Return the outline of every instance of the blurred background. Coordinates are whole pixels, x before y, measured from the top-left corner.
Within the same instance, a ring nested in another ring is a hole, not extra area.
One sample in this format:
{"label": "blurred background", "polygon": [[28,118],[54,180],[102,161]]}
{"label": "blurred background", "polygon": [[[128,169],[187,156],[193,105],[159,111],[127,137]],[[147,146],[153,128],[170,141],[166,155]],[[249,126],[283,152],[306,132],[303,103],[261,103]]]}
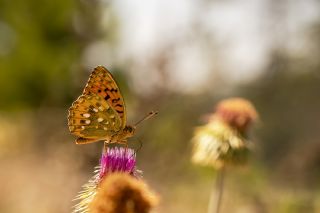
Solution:
{"label": "blurred background", "polygon": [[161,195],[161,203],[156,212],[177,213],[206,212],[210,191],[214,183],[215,171],[209,168],[203,168],[191,164],[190,159],[192,147],[190,143],[194,128],[203,123],[202,117],[213,111],[215,105],[220,99],[239,96],[252,100],[260,115],[260,120],[252,131],[252,140],[256,145],[251,162],[247,167],[228,171],[221,212],[249,213],[280,212],[320,212],[320,43],[320,2],[315,0],[276,1],[272,0],[202,0],[198,1],[178,0],[174,1],[86,0],[43,0],[0,0],[0,180],[2,184],[0,198],[0,212],[5,213],[21,212],[44,213],[70,212],[73,205],[72,199],[91,176],[101,154],[102,142],[80,146],[75,144],[67,126],[67,111],[71,104],[82,92],[92,68],[99,64],[107,67],[115,76],[126,101],[129,123],[133,123],[152,110],[159,110],[159,115],[143,123],[138,130],[137,137],[130,140],[131,147],[138,148],[140,140],[143,145],[137,154],[138,166],[144,173],[145,179],[155,191]]}

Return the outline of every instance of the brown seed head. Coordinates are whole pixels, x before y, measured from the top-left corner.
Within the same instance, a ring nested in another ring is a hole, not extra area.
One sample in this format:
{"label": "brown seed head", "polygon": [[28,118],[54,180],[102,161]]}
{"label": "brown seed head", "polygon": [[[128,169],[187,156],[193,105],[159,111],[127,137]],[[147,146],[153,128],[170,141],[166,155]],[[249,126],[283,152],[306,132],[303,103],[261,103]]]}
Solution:
{"label": "brown seed head", "polygon": [[150,191],[145,183],[127,174],[123,173],[114,173],[105,178],[99,186],[97,193],[95,197],[89,206],[89,212],[92,213],[148,213],[152,207],[157,204],[158,198]]}

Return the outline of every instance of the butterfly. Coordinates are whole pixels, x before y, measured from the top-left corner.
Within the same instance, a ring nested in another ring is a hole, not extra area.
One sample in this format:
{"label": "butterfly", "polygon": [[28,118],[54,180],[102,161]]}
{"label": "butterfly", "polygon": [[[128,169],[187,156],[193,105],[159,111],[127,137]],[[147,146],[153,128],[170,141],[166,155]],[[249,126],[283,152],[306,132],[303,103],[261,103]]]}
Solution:
{"label": "butterfly", "polygon": [[[97,66],[92,72],[82,94],[78,98],[69,109],[68,122],[69,129],[72,134],[78,137],[75,142],[78,144],[86,144],[103,140],[107,143],[122,143],[127,144],[126,140],[134,135],[136,126],[126,125],[126,113],[124,101],[116,82],[110,72],[104,66]],[[156,113],[152,112],[144,119]]]}

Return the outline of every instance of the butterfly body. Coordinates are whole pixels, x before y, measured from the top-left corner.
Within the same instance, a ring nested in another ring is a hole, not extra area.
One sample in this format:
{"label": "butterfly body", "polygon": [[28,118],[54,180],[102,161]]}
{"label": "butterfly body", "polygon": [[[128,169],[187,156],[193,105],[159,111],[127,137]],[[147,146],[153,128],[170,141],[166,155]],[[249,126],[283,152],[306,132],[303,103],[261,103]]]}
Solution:
{"label": "butterfly body", "polygon": [[133,136],[135,132],[135,127],[128,125],[123,129],[121,130],[120,131],[113,135],[109,138],[107,139],[110,139],[105,141],[108,143],[125,143],[127,138],[129,138]]}
{"label": "butterfly body", "polygon": [[78,144],[83,144],[90,143],[102,140],[106,141],[108,143],[126,143],[126,139],[133,136],[135,128],[126,124],[126,115],[124,102],[122,96],[118,87],[110,72],[106,68],[99,66],[94,69],[82,94],[72,105],[69,109],[68,124],[70,132],[78,137],[75,142]]}

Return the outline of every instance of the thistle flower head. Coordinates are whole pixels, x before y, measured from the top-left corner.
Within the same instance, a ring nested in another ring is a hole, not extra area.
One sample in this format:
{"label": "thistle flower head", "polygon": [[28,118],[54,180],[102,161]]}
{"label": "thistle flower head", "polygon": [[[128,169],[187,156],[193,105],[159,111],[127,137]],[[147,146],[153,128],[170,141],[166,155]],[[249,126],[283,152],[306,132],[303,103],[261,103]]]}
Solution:
{"label": "thistle flower head", "polygon": [[198,164],[206,166],[211,166],[218,169],[224,166],[244,164],[246,161],[248,152],[247,141],[242,137],[235,131],[223,122],[219,120],[215,120],[202,127],[198,127],[195,133],[193,140],[194,145],[193,150],[192,162]]}
{"label": "thistle flower head", "polygon": [[107,149],[102,155],[102,156],[100,160],[100,165],[99,176],[101,180],[105,175],[116,172],[124,172],[130,174],[134,176],[137,176],[137,172],[135,167],[136,161],[136,155],[133,149],[120,147],[116,147],[112,148],[107,148]]}
{"label": "thistle flower head", "polygon": [[115,147],[113,148],[109,148],[104,152],[102,154],[100,161],[100,165],[96,167],[95,173],[93,177],[83,187],[83,189],[76,198],[76,200],[80,200],[78,204],[75,206],[74,213],[83,213],[88,212],[88,206],[91,202],[95,196],[98,188],[101,183],[105,178],[114,173],[125,173],[134,177],[137,178],[141,177],[141,171],[137,170],[135,165],[136,163],[136,156],[134,150],[129,148]]}
{"label": "thistle flower head", "polygon": [[148,213],[153,206],[157,203],[157,197],[150,191],[145,183],[125,173],[114,173],[107,176],[100,184],[96,195],[92,201],[89,205],[89,212],[92,213]]}
{"label": "thistle flower head", "polygon": [[216,110],[212,115],[208,123],[196,129],[193,139],[194,148],[193,151],[192,161],[198,164],[212,166],[215,168],[219,168],[224,166],[244,164],[247,160],[249,152],[249,142],[246,138],[249,125],[257,119],[258,115],[253,105],[247,100],[240,98],[232,98],[221,101],[217,106]]}
{"label": "thistle flower head", "polygon": [[218,118],[222,120],[232,127],[239,131],[240,133],[244,133],[247,129],[250,124],[257,119],[258,115],[254,107],[250,101],[240,98],[230,98],[219,102],[214,113],[213,118]]}

